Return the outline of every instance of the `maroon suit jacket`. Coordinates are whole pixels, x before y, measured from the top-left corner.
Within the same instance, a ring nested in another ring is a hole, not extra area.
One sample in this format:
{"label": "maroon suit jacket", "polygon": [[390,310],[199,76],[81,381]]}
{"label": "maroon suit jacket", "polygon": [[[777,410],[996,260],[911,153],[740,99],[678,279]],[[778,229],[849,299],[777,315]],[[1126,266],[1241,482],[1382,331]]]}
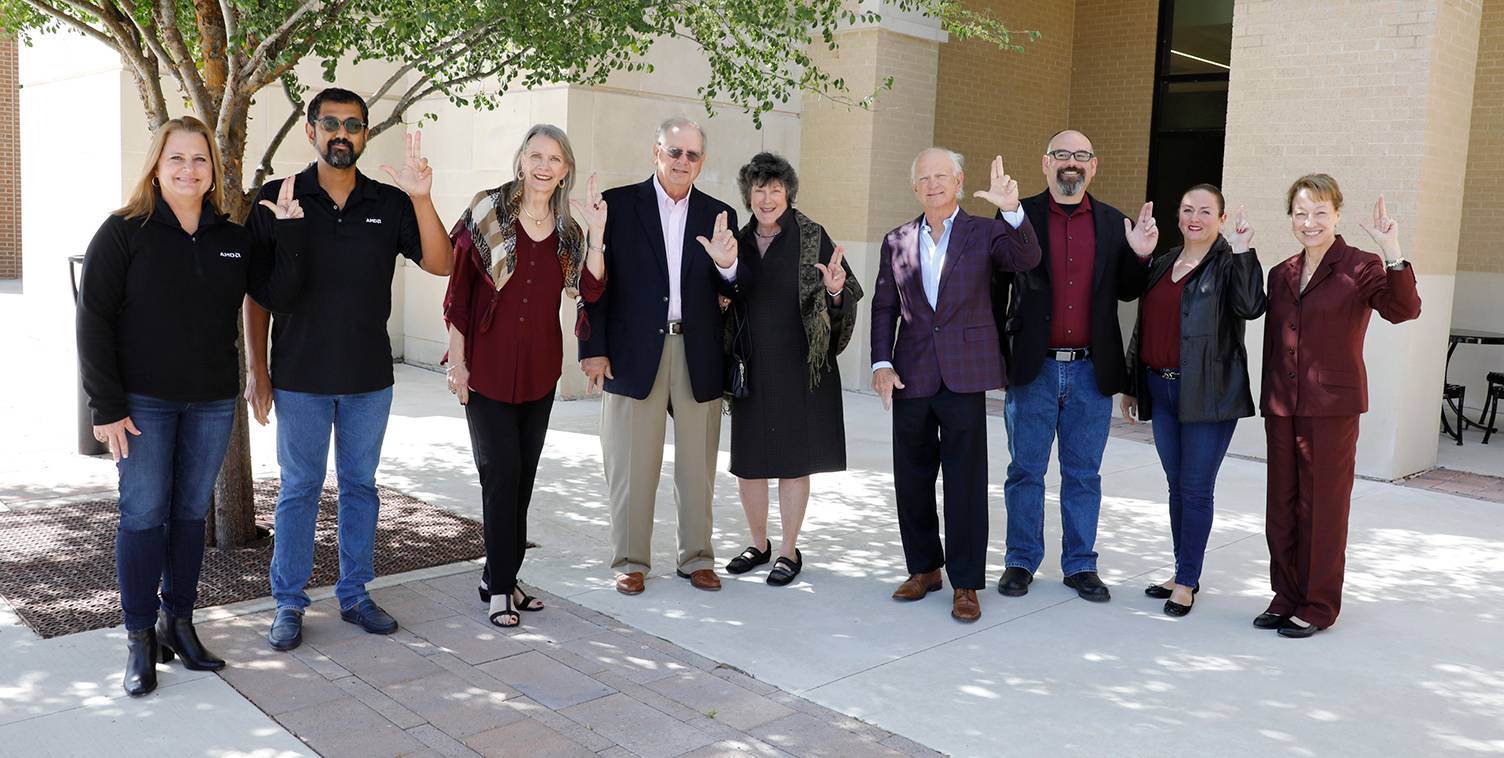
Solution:
{"label": "maroon suit jacket", "polygon": [[873,297],[871,338],[872,362],[891,361],[905,387],[894,392],[896,398],[923,398],[935,394],[942,386],[956,393],[979,392],[1004,386],[1004,374],[996,321],[993,316],[990,286],[992,271],[1023,271],[1038,265],[1042,250],[1027,217],[1017,230],[1003,220],[972,216],[961,210],[955,217],[938,286],[937,306],[931,308],[923,289],[919,249],[921,215],[888,233],[882,243],[878,274]]}
{"label": "maroon suit jacket", "polygon": [[1380,256],[1347,245],[1339,234],[1302,294],[1299,287],[1304,255],[1299,253],[1270,269],[1267,290],[1269,303],[1265,324],[1262,383],[1260,409],[1264,416],[1347,416],[1365,413],[1368,405],[1366,369],[1363,359],[1364,339],[1373,310],[1394,324],[1417,318],[1422,310],[1413,269],[1407,264],[1400,271],[1387,270]]}

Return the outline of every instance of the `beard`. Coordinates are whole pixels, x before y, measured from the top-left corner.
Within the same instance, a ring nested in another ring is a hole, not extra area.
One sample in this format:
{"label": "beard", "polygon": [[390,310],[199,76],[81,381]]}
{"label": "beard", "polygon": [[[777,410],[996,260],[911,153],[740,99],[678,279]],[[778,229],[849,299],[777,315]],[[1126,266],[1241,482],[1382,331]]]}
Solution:
{"label": "beard", "polygon": [[[1056,187],[1061,194],[1069,196],[1075,196],[1085,187],[1086,179],[1084,172],[1074,170],[1062,169],[1057,171],[1055,179]],[[1073,172],[1068,176],[1067,171]]]}
{"label": "beard", "polygon": [[[334,168],[344,169],[355,165],[360,155],[350,141],[342,138],[335,138],[327,142],[322,156],[327,164]],[[342,147],[342,150],[337,150],[336,147]]]}

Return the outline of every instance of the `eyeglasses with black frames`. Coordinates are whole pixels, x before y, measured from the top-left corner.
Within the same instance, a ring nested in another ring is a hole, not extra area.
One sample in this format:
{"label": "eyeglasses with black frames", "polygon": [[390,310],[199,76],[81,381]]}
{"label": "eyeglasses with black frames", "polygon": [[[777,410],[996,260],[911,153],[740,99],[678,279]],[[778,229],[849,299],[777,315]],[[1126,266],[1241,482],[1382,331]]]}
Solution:
{"label": "eyeglasses with black frames", "polygon": [[1058,161],[1065,161],[1073,158],[1079,162],[1086,162],[1091,160],[1096,156],[1092,151],[1084,150],[1079,150],[1073,151],[1061,149],[1047,151],[1046,155]]}
{"label": "eyeglasses with black frames", "polygon": [[315,121],[324,131],[331,133],[337,132],[343,126],[347,133],[353,135],[362,133],[367,126],[365,122],[358,118],[352,117],[341,120],[333,116],[323,116]]}

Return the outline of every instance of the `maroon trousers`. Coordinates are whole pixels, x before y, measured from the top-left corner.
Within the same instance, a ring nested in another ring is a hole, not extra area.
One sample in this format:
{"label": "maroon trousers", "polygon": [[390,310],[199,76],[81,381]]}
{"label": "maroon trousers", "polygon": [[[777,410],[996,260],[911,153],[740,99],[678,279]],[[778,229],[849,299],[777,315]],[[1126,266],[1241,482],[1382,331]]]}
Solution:
{"label": "maroon trousers", "polygon": [[1340,612],[1351,493],[1353,486],[1359,419],[1358,415],[1330,417],[1265,417],[1268,457],[1266,536],[1270,553],[1270,581],[1275,595],[1268,608],[1269,613],[1295,616],[1323,628],[1332,625]]}

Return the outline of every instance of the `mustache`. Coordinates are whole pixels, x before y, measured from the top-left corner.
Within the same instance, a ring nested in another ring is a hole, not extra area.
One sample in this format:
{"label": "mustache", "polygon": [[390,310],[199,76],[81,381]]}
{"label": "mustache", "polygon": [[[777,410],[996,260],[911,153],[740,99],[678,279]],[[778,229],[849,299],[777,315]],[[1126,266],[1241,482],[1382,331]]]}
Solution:
{"label": "mustache", "polygon": [[337,146],[343,146],[353,151],[354,149],[353,143],[346,139],[342,138],[334,138],[327,143],[329,150]]}

